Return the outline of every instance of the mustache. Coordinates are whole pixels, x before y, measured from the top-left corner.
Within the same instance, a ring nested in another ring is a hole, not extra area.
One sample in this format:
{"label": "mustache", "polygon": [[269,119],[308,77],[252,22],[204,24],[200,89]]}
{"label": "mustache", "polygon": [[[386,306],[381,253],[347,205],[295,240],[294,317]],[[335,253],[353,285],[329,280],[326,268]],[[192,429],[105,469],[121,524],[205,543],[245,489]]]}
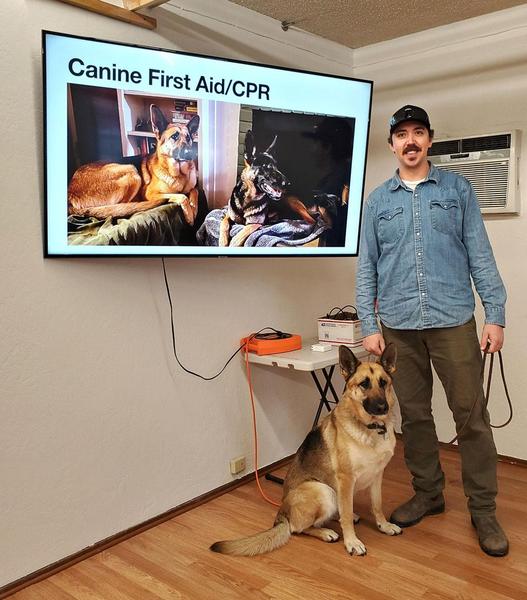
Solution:
{"label": "mustache", "polygon": [[404,151],[403,154],[405,154],[411,151],[420,151],[421,149],[420,147],[414,144],[410,144],[412,145],[407,146]]}

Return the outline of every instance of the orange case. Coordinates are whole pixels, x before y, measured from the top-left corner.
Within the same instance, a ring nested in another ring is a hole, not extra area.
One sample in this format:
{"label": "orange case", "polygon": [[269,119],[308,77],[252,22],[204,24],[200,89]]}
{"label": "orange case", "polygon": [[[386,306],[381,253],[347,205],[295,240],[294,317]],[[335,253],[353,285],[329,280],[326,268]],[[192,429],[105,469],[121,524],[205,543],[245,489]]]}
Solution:
{"label": "orange case", "polygon": [[[248,351],[261,355],[274,354],[292,351],[301,349],[302,345],[302,340],[300,335],[293,334],[291,337],[280,339],[269,340],[253,338],[248,342]],[[245,345],[250,336],[241,339],[240,345]]]}

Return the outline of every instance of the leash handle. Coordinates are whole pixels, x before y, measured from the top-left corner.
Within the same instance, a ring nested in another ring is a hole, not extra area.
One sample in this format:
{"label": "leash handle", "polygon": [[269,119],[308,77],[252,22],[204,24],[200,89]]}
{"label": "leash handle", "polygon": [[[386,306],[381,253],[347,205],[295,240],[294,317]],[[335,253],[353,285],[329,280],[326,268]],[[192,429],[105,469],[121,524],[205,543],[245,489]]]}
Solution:
{"label": "leash handle", "polygon": [[[513,408],[508,389],[504,372],[503,360],[501,350],[499,350],[498,355],[502,380],[509,408],[509,416],[503,424],[499,425],[494,425],[490,424],[491,427],[496,429],[505,427],[512,421],[513,415]],[[494,360],[494,353],[491,355],[486,390],[483,401],[483,408],[487,409],[490,395],[490,391],[492,379],[492,375]],[[452,444],[457,441],[470,421],[475,407],[478,400],[479,394],[477,393],[467,418],[465,422],[453,439],[448,442],[448,444]],[[482,366],[480,376],[482,384],[484,380],[485,365],[488,352],[489,343],[484,351]]]}
{"label": "leash handle", "polygon": [[[498,357],[500,365],[500,369],[502,380],[503,385],[507,400],[509,409],[509,416],[505,422],[500,425],[491,425],[491,427],[496,429],[503,428],[509,424],[512,420],[513,416],[513,408],[508,389],[504,372],[504,365],[502,356],[501,351],[498,351]],[[486,402],[488,403],[488,399],[490,390],[491,372],[489,371]],[[494,355],[491,355],[490,369],[492,369]]]}

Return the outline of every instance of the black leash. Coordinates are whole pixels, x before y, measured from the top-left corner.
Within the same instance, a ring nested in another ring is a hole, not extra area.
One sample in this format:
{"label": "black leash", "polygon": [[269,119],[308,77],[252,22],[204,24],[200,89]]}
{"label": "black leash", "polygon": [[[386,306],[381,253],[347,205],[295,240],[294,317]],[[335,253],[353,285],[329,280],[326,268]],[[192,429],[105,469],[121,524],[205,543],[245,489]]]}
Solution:
{"label": "black leash", "polygon": [[[494,429],[503,428],[509,424],[513,417],[513,408],[508,389],[504,372],[504,365],[501,351],[498,351],[498,355],[502,380],[509,408],[509,416],[507,420],[500,425],[489,425]],[[494,354],[492,352],[490,362],[486,390],[482,409],[487,410],[490,393],[494,360]],[[453,444],[463,432],[471,418],[479,397],[479,390],[465,422],[456,435],[448,444]],[[489,351],[485,348],[483,359],[480,377],[483,384],[486,359]]]}

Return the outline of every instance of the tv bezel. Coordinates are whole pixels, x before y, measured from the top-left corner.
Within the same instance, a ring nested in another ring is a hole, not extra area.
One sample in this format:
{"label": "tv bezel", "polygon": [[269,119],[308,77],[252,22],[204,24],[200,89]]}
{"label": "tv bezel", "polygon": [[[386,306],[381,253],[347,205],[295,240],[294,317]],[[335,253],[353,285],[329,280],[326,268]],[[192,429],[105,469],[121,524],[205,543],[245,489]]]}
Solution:
{"label": "tv bezel", "polygon": [[[303,69],[292,68],[251,61],[232,59],[153,46],[123,42],[42,29],[42,45],[41,49],[42,63],[43,115],[44,119],[43,130],[44,200],[44,234],[43,238],[44,246],[43,252],[44,258],[73,258],[77,259],[102,258],[114,259],[123,258],[192,258],[215,259],[221,258],[266,259],[276,259],[299,258],[311,259],[330,258],[357,258],[360,242],[369,141],[373,92],[373,81],[365,79],[325,73]],[[128,47],[162,52],[230,63],[261,67],[331,78],[370,84],[367,130],[365,146],[365,153],[357,237],[357,249],[355,253],[336,252],[320,253],[296,253],[292,248],[291,252],[272,254],[222,254],[220,250],[215,254],[185,253],[177,253],[153,252],[146,254],[137,253],[101,254],[95,252],[87,254],[48,253],[48,167],[47,144],[48,135],[47,110],[46,35],[51,35]]]}

